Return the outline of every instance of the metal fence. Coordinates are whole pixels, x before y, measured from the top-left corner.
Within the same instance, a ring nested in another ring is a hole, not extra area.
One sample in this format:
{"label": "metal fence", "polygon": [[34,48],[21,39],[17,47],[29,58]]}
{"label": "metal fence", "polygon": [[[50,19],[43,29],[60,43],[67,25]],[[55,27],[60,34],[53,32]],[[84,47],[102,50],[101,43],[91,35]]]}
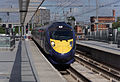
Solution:
{"label": "metal fence", "polygon": [[14,36],[0,36],[0,48],[10,48],[10,49],[14,47],[15,45],[15,40]]}
{"label": "metal fence", "polygon": [[[101,31],[89,32],[86,36],[86,38],[89,40],[93,40],[98,41],[105,42],[109,43],[110,39],[109,41],[109,34],[108,30],[99,30]],[[112,42],[114,43],[118,43],[118,40],[117,29],[113,29],[113,33],[111,39]]]}

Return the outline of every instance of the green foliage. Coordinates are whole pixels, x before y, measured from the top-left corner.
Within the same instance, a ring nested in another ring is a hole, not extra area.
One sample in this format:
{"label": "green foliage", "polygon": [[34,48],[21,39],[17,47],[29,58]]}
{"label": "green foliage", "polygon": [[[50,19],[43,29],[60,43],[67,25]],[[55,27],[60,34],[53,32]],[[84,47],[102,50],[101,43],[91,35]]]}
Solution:
{"label": "green foliage", "polygon": [[0,34],[5,34],[5,28],[4,28],[0,26]]}
{"label": "green foliage", "polygon": [[116,28],[120,27],[120,22],[114,22],[112,25],[113,29],[118,29]]}
{"label": "green foliage", "polygon": [[32,31],[32,24],[30,24],[30,31]]}
{"label": "green foliage", "polygon": [[66,23],[71,26],[71,23],[70,22]]}
{"label": "green foliage", "polygon": [[120,22],[120,17],[117,17],[117,22]]}
{"label": "green foliage", "polygon": [[13,28],[15,28],[15,33],[19,33],[19,27],[17,26]]}
{"label": "green foliage", "polygon": [[0,22],[2,22],[2,18],[0,18]]}
{"label": "green foliage", "polygon": [[71,21],[75,21],[76,20],[74,16],[71,16],[66,18],[68,19],[66,20]]}
{"label": "green foliage", "polygon": [[45,22],[44,25],[48,25],[49,23],[50,22]]}

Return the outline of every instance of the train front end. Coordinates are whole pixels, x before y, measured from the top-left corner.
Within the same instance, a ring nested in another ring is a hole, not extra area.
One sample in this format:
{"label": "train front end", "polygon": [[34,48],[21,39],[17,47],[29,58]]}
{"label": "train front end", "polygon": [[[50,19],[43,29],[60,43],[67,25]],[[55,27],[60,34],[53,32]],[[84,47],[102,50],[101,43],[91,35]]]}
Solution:
{"label": "train front end", "polygon": [[50,50],[51,58],[52,59],[50,59],[53,64],[70,64],[74,62],[75,46],[75,34],[73,29],[71,28],[73,27],[71,27],[65,23],[58,23],[54,25],[52,26],[54,27],[49,28],[49,38],[50,38],[49,40],[51,48]]}

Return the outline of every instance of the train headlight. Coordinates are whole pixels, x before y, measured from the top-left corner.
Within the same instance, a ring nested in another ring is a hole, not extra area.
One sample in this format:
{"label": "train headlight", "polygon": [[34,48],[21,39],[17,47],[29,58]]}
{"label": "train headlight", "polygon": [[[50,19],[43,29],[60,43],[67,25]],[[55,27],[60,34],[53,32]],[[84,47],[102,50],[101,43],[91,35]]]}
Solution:
{"label": "train headlight", "polygon": [[71,48],[73,46],[73,42],[71,40],[70,44]]}
{"label": "train headlight", "polygon": [[51,41],[52,48],[53,47],[55,46],[55,42]]}

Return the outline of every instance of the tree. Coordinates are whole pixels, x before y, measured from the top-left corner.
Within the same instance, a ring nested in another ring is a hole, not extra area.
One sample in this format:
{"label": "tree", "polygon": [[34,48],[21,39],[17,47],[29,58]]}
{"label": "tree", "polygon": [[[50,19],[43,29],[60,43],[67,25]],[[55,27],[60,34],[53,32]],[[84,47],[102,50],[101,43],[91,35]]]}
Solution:
{"label": "tree", "polygon": [[69,16],[71,17],[67,17],[68,23],[70,26],[74,27],[75,25],[75,20],[76,20],[74,16]]}
{"label": "tree", "polygon": [[0,26],[0,34],[5,34],[5,28],[4,28]]}
{"label": "tree", "polygon": [[112,25],[113,29],[118,29],[116,28],[120,27],[120,22],[114,22]]}
{"label": "tree", "polygon": [[71,26],[71,23],[69,22],[66,23]]}
{"label": "tree", "polygon": [[117,22],[120,22],[120,17],[117,17]]}
{"label": "tree", "polygon": [[2,18],[0,18],[0,24],[2,22]]}
{"label": "tree", "polygon": [[68,19],[66,20],[71,21],[75,21],[76,20],[74,16],[71,16],[66,18]]}
{"label": "tree", "polygon": [[19,33],[19,27],[17,26],[14,27],[15,31],[15,34]]}

